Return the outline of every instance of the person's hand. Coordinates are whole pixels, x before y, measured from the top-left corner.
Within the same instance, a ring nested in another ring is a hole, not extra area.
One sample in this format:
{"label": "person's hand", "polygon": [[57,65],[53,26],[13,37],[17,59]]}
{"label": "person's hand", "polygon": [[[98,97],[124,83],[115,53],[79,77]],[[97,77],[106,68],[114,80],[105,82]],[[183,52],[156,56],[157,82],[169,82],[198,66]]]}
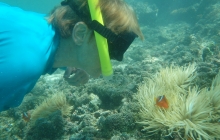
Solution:
{"label": "person's hand", "polygon": [[89,78],[89,75],[83,70],[71,67],[67,67],[66,71],[65,72],[63,78],[64,76],[64,78],[70,85],[74,86],[78,86],[83,85],[88,82]]}

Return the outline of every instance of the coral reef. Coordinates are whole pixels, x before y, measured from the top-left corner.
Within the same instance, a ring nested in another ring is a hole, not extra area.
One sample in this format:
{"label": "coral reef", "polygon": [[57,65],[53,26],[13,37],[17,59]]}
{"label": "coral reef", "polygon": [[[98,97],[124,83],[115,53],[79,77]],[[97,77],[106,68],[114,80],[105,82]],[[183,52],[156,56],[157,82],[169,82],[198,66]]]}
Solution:
{"label": "coral reef", "polygon": [[131,113],[118,113],[116,114],[110,115],[107,117],[106,118],[102,125],[106,131],[118,130],[122,132],[127,132],[133,130],[135,126],[135,122],[133,116],[132,117]]}
{"label": "coral reef", "polygon": [[[172,67],[163,69],[157,74],[139,87],[138,93],[134,96],[137,99],[140,106],[140,120],[137,120],[139,124],[144,126],[143,131],[147,131],[149,133],[158,133],[158,131],[167,131],[166,135],[173,135],[173,133],[177,133],[181,138],[201,139],[212,140],[216,138],[220,138],[220,127],[218,122],[220,117],[219,113],[220,105],[219,101],[220,97],[219,90],[220,92],[220,73],[213,82],[212,86],[208,91],[208,88],[204,88],[200,90],[195,86],[192,86],[192,82],[196,75],[195,70],[195,65],[193,64],[186,67]],[[154,99],[161,95],[165,95],[169,103],[169,108],[167,109],[161,108],[157,106]]]}
{"label": "coral reef", "polygon": [[[111,81],[100,80],[96,82],[89,84],[88,85],[88,92],[93,93],[97,95],[101,101],[101,107],[106,109],[115,108],[116,108],[121,105],[122,102],[121,102],[124,97],[131,97],[133,91],[134,92],[135,92],[137,87],[137,83],[136,85],[134,79],[127,77],[125,79],[125,76],[117,74],[116,73]],[[101,85],[106,85],[104,86],[99,86]],[[117,87],[120,86],[120,88]]]}

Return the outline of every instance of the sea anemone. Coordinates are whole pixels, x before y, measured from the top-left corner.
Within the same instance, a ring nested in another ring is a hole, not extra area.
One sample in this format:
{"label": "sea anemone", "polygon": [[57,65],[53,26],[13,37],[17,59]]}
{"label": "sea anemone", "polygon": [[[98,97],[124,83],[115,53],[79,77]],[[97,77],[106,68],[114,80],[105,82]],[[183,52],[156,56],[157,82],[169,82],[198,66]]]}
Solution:
{"label": "sea anemone", "polygon": [[[143,126],[143,130],[153,134],[159,131],[164,130],[168,131],[167,135],[170,135],[175,132],[182,138],[201,139],[213,140],[215,138],[220,138],[220,126],[217,121],[219,117],[220,105],[220,76],[217,76],[215,80],[213,81],[213,85],[210,90],[206,88],[199,90],[197,86],[193,87],[191,83],[196,76],[195,68],[196,70],[195,64],[192,64],[187,67],[171,67],[163,69],[157,74],[152,78],[140,85],[138,92],[135,96],[140,106],[140,120],[136,121]],[[165,109],[157,106],[155,102],[155,98],[162,95],[166,96],[169,103],[169,108]]]}
{"label": "sea anemone", "polygon": [[34,122],[39,118],[43,118],[47,117],[52,113],[58,110],[60,110],[63,116],[69,116],[71,111],[73,108],[73,106],[71,106],[67,103],[65,94],[63,93],[58,93],[54,94],[50,97],[46,99],[39,105],[35,108],[31,115],[31,121]]}

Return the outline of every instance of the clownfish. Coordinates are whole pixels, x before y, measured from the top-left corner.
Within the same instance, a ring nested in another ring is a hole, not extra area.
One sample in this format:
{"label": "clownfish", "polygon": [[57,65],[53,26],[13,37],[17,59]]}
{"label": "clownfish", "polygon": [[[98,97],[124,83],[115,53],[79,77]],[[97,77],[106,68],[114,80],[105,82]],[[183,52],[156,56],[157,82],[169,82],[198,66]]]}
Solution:
{"label": "clownfish", "polygon": [[23,112],[22,115],[23,120],[27,122],[30,121],[31,115],[29,112]]}
{"label": "clownfish", "polygon": [[169,104],[167,99],[166,99],[165,95],[161,95],[163,96],[159,96],[155,99],[156,101],[156,105],[160,107],[165,109],[169,108]]}

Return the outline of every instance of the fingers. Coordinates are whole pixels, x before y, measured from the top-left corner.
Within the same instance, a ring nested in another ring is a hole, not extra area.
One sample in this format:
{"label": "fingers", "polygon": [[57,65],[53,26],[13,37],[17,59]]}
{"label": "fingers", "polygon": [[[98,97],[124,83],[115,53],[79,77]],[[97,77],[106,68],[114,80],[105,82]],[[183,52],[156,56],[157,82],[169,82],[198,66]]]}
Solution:
{"label": "fingers", "polygon": [[84,77],[75,76],[75,75],[72,77],[64,79],[71,85],[76,86],[83,85],[88,82],[88,78]]}
{"label": "fingers", "polygon": [[75,75],[68,75],[68,77],[66,76],[64,76],[64,79],[71,85],[76,86],[83,85],[88,82],[89,78],[89,75],[84,71],[80,69],[77,69],[75,73]]}
{"label": "fingers", "polygon": [[85,71],[81,70],[77,70],[76,75],[75,73],[74,78],[78,81],[85,80],[89,80],[89,76]]}
{"label": "fingers", "polygon": [[71,67],[67,67],[66,69],[63,77],[65,78],[69,78],[71,74],[72,75],[75,71],[76,73],[76,68]]}
{"label": "fingers", "polygon": [[88,82],[89,78],[89,75],[84,71],[79,69],[73,77],[74,82],[78,85],[83,85]]}

